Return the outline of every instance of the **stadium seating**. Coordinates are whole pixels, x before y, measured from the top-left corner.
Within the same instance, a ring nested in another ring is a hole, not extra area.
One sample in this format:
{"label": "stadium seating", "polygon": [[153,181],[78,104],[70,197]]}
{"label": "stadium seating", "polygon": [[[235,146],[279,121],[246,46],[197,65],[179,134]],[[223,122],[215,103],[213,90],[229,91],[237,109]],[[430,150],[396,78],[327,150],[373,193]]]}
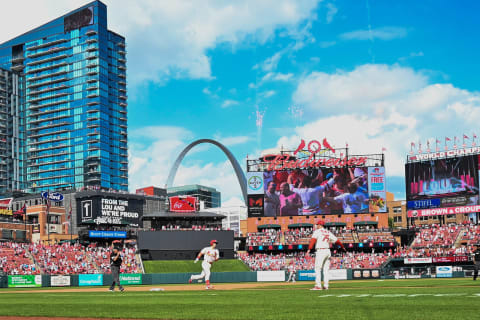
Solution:
{"label": "stadium seating", "polygon": [[[11,275],[16,274],[22,275],[33,274],[50,274],[54,275],[69,274],[83,274],[110,273],[110,248],[93,245],[86,247],[80,244],[76,244],[72,245],[67,243],[50,245],[36,244],[21,244],[9,242],[0,243],[0,272]],[[121,269],[121,273],[137,273],[141,272],[141,264],[136,257],[136,247],[124,248],[122,254],[123,262]]]}
{"label": "stadium seating", "polygon": [[469,245],[480,244],[480,225],[470,225],[470,224],[465,226],[461,234],[461,243],[464,244]]}
{"label": "stadium seating", "polygon": [[427,226],[423,226],[417,234],[415,239],[414,239],[412,247],[417,248],[452,247],[456,240],[462,227],[455,224],[451,224],[447,226],[431,225]]}
{"label": "stadium seating", "polygon": [[[241,253],[238,257],[254,271],[272,271],[285,270],[289,264],[293,261],[298,271],[299,270],[313,270],[315,262],[313,257],[305,257],[305,253],[302,252],[290,255],[280,254],[273,255],[265,254],[255,254]],[[343,255],[330,257],[330,269],[364,268],[378,268],[391,257],[385,253],[370,254],[366,253],[347,253]]]}

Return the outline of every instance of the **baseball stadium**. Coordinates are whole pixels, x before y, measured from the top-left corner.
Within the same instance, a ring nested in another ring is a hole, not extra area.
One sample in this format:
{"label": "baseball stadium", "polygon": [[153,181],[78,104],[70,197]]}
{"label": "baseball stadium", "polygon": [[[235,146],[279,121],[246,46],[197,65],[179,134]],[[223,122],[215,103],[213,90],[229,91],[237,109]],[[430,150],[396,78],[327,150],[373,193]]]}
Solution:
{"label": "baseball stadium", "polygon": [[[238,320],[275,319],[477,319],[480,296],[480,169],[480,150],[473,134],[471,148],[466,145],[470,138],[463,133],[463,145],[450,148],[445,138],[445,150],[441,152],[435,139],[436,151],[413,148],[400,165],[401,191],[387,188],[387,171],[392,170],[383,147],[381,154],[335,145],[354,118],[359,121],[358,132],[384,118],[388,123],[368,132],[368,138],[407,129],[414,133],[416,118],[388,108],[398,96],[393,85],[381,86],[392,77],[409,84],[399,86],[410,95],[397,104],[402,107],[421,97],[421,105],[430,115],[429,121],[444,121],[452,113],[433,112],[427,97],[437,95],[437,89],[456,93],[451,97],[442,92],[450,112],[472,113],[471,123],[477,123],[478,95],[443,83],[427,86],[427,74],[442,74],[444,83],[450,76],[435,69],[418,76],[412,68],[396,74],[402,63],[423,57],[423,52],[408,52],[392,67],[374,65],[373,43],[405,37],[415,28],[387,27],[372,30],[368,0],[368,29],[343,33],[315,48],[338,48],[364,40],[372,64],[355,71],[354,79],[342,80],[349,72],[340,71],[335,75],[303,69],[296,80],[319,82],[324,95],[334,92],[331,99],[325,99],[307,84],[293,95],[301,102],[322,100],[321,110],[344,109],[342,103],[352,104],[361,114],[343,115],[310,125],[316,133],[297,136],[307,130],[287,128],[279,117],[271,131],[283,131],[274,149],[262,149],[261,134],[266,108],[260,106],[268,98],[286,101],[284,87],[257,92],[261,86],[289,82],[294,73],[274,73],[288,59],[300,68],[313,68],[323,58],[310,56],[302,63],[303,47],[316,43],[310,15],[297,13],[297,0],[280,5],[283,19],[263,28],[250,27],[267,16],[276,4],[254,19],[246,18],[261,1],[247,4],[243,10],[234,11],[234,0],[218,14],[201,15],[201,20],[178,28],[183,31],[159,30],[149,40],[148,24],[171,18],[196,5],[167,1],[130,2],[131,10],[115,19],[136,22],[132,52],[150,65],[134,77],[137,85],[156,65],[182,85],[168,88],[167,76],[158,73],[134,91],[135,114],[127,119],[127,53],[125,37],[107,28],[107,6],[97,0],[0,44],[0,320],[81,319],[227,319]],[[237,114],[241,90],[227,84],[213,88],[220,73],[210,73],[210,51],[216,42],[240,55],[254,47],[254,60],[266,48],[255,48],[258,34],[269,47],[270,31],[277,29],[280,38],[296,38],[268,59],[248,67],[222,53],[212,68],[223,69],[216,64],[219,59],[246,70],[221,70],[242,79],[242,71],[255,73],[256,82],[244,85],[252,96],[242,99],[255,106],[255,128],[250,128]],[[185,157],[195,148],[198,162],[208,148],[218,150],[237,190],[240,205],[225,207],[221,197],[226,188],[211,176],[201,178],[193,172],[217,168],[195,166],[182,176],[193,175],[194,184],[178,185],[174,181]],[[188,124],[181,128],[147,121],[164,118],[146,107],[164,108],[159,99],[147,100],[154,91],[177,94],[166,100],[168,115],[183,123],[195,118],[194,126],[213,130],[194,139]],[[222,113],[256,133],[257,146],[249,146],[251,153],[229,150],[234,145],[255,140],[250,136],[232,136],[239,132],[220,131]],[[224,11],[232,14],[219,20],[222,30],[240,12],[241,30],[207,37],[196,29]],[[184,60],[174,66],[160,54],[153,59],[144,53],[156,47]],[[371,111],[353,94],[364,93],[378,99],[385,94],[390,100],[375,100]],[[142,122],[133,135],[140,143],[129,151],[128,122]],[[191,97],[184,74],[196,79],[195,89],[202,92],[202,98]],[[301,120],[303,109],[289,106],[290,127]],[[221,110],[203,117],[212,102],[218,103],[227,90],[230,98],[221,102]],[[338,10],[331,1],[319,10],[328,10],[325,26],[329,25]],[[370,94],[363,73],[368,75],[391,71],[392,75],[375,77]],[[2,11],[3,17],[38,8],[42,5]],[[169,12],[165,17],[145,14],[149,6]],[[297,18],[303,21],[294,33],[288,21]],[[196,107],[187,112],[181,111],[181,100]],[[188,45],[175,42],[185,32]],[[341,91],[321,81],[341,83]],[[238,39],[248,39],[248,45],[236,47]],[[128,175],[137,173],[135,188]],[[160,140],[178,134],[175,141]],[[159,36],[167,33],[171,44]],[[343,91],[350,91],[351,97],[343,98]],[[320,136],[319,129],[333,136]],[[344,64],[328,66],[332,71]],[[196,57],[191,64],[189,50]],[[362,85],[352,89],[359,78]],[[138,60],[131,69],[140,69]]]}

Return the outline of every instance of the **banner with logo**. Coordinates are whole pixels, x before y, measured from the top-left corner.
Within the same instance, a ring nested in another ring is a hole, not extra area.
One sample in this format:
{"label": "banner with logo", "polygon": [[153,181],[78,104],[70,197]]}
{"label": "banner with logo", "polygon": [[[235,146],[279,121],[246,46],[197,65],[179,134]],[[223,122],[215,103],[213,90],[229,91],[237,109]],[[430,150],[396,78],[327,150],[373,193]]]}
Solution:
{"label": "banner with logo", "polygon": [[437,266],[436,269],[436,277],[439,278],[451,278],[453,274],[453,267],[451,266]]}
{"label": "banner with logo", "polygon": [[368,186],[370,202],[369,211],[372,212],[386,212],[387,208],[386,203],[386,191],[385,168],[383,167],[368,167]]}
{"label": "banner with logo", "polygon": [[127,235],[127,232],[125,231],[113,231],[93,230],[89,230],[89,237],[92,238],[109,238],[126,239]]}
{"label": "banner with logo", "polygon": [[41,275],[9,275],[8,278],[8,287],[14,287],[18,288],[25,287],[41,287],[42,285],[42,279]]}
{"label": "banner with logo", "polygon": [[450,215],[470,213],[479,212],[480,210],[480,205],[474,205],[470,206],[465,206],[457,207],[443,208],[429,209],[415,210],[411,210],[407,211],[408,217],[426,217],[431,216]]}
{"label": "banner with logo", "polygon": [[56,286],[60,287],[65,286],[70,286],[71,284],[71,277],[69,276],[51,276],[50,279],[50,285],[55,287]]}
{"label": "banner with logo", "polygon": [[428,264],[432,263],[432,258],[405,258],[404,260],[404,264]]}
{"label": "banner with logo", "polygon": [[263,195],[264,191],[264,185],[263,172],[247,172],[246,178],[247,180],[247,190],[249,195],[254,194],[258,195],[261,194]]}
{"label": "banner with logo", "polygon": [[13,199],[14,198],[3,198],[5,199],[0,199],[0,215],[11,215],[13,214],[11,208],[11,203]]}
{"label": "banner with logo", "polygon": [[171,212],[179,212],[184,213],[189,212],[193,212],[197,211],[197,198],[192,196],[171,196],[173,197],[169,197],[170,209]]}
{"label": "banner with logo", "polygon": [[141,285],[142,283],[142,274],[120,274],[120,284],[125,285]]}
{"label": "banner with logo", "polygon": [[79,274],[79,286],[99,286],[103,285],[103,274]]}
{"label": "banner with logo", "polygon": [[434,263],[440,263],[459,262],[468,262],[468,256],[448,256],[444,257],[434,257],[433,260]]}
{"label": "banner with logo", "polygon": [[[347,280],[347,269],[332,269],[328,271],[329,276],[329,280]],[[313,270],[299,270],[301,271],[297,271],[297,279],[300,281],[314,281],[315,279],[315,271]]]}
{"label": "banner with logo", "polygon": [[248,217],[260,217],[264,216],[264,198],[263,194],[261,195],[248,195]]}

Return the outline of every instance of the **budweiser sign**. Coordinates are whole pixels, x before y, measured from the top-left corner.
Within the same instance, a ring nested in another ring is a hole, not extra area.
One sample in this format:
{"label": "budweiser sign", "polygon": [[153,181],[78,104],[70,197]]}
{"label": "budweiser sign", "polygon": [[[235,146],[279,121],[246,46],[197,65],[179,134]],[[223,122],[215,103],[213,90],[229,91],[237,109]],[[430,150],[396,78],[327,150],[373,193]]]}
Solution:
{"label": "budweiser sign", "polygon": [[184,213],[189,212],[193,212],[197,211],[197,198],[195,197],[189,196],[181,197],[179,196],[169,197],[170,205],[170,211],[173,212],[180,212]]}
{"label": "budweiser sign", "polygon": [[[268,171],[295,169],[306,169],[310,168],[333,167],[358,166],[364,166],[367,161],[367,157],[353,157],[349,158],[345,156],[335,157],[334,156],[328,157],[325,156],[321,158],[316,157],[316,154],[321,154],[329,151],[333,154],[335,154],[335,149],[330,145],[326,139],[323,139],[322,143],[316,140],[312,140],[307,145],[303,139],[292,155],[284,154],[271,154],[263,156],[263,161],[267,164],[266,169]],[[306,146],[309,153],[309,158],[297,159],[296,154],[303,151]]]}

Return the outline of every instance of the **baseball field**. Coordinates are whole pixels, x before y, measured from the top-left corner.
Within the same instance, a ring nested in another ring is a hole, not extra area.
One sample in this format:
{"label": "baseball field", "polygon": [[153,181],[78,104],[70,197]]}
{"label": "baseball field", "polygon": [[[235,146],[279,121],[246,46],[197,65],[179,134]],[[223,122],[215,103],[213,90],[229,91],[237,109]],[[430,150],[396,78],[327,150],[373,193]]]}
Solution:
{"label": "baseball field", "polygon": [[204,286],[200,284],[191,285],[131,286],[124,292],[108,292],[106,287],[84,288],[0,289],[0,319],[19,319],[19,317],[50,319],[54,317],[78,318],[169,319],[363,319],[457,319],[478,318],[480,299],[480,282],[475,282],[470,279],[424,279],[420,280],[380,280],[332,282],[329,291],[310,291],[312,283],[303,282],[295,284],[277,283],[253,283],[217,284],[214,290],[204,290]]}

